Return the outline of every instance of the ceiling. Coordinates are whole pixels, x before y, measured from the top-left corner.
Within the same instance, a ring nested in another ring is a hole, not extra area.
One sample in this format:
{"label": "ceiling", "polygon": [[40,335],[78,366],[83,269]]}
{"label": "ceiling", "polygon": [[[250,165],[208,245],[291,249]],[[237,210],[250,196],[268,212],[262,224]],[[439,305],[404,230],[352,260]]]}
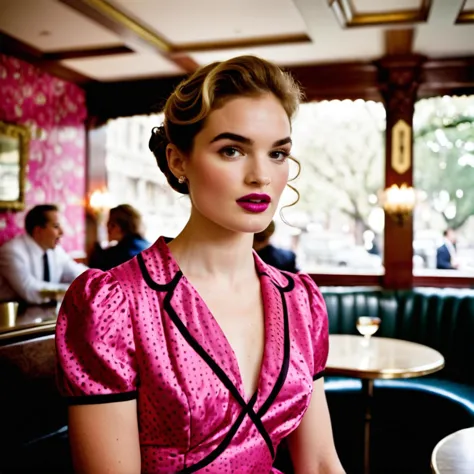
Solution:
{"label": "ceiling", "polygon": [[195,70],[200,65],[242,54],[255,54],[285,66],[295,66],[325,63],[376,59],[387,54],[418,53],[432,58],[474,56],[474,0],[189,0],[0,0],[0,46],[4,52],[26,51],[36,62],[53,68],[52,72],[77,82],[105,82],[176,76]]}

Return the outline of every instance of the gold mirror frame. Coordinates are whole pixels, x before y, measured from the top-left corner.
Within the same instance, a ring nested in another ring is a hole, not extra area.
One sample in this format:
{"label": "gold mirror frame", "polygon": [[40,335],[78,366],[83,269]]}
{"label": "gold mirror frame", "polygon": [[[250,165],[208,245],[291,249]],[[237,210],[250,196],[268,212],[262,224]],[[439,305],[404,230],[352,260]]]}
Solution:
{"label": "gold mirror frame", "polygon": [[4,210],[8,209],[13,210],[23,210],[25,206],[25,195],[26,173],[26,169],[29,153],[29,149],[30,133],[28,128],[24,126],[2,122],[0,120],[0,135],[4,135],[18,140],[19,146],[19,192],[18,199],[9,201],[0,200],[0,209]]}

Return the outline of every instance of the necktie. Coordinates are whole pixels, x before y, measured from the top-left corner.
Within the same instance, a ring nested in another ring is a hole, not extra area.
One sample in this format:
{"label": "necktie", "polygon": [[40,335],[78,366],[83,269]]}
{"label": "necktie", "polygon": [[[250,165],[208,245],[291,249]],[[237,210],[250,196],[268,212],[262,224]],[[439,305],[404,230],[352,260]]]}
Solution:
{"label": "necktie", "polygon": [[48,258],[47,252],[46,251],[43,255],[43,280],[47,282],[51,281],[50,280],[50,272]]}

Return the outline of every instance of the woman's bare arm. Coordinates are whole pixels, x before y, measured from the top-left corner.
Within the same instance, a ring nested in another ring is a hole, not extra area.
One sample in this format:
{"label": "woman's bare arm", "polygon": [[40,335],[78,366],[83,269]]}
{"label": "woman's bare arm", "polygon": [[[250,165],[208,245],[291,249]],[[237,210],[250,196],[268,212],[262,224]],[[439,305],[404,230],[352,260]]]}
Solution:
{"label": "woman's bare arm", "polygon": [[324,380],[321,378],[314,382],[312,398],[309,406],[299,426],[289,437],[288,441],[295,474],[343,474],[344,470],[339,460],[335,449],[332,432],[331,423],[324,390]]}
{"label": "woman's bare arm", "polygon": [[69,433],[71,449],[76,474],[139,474],[141,470],[141,464],[136,400],[90,405],[77,405],[69,407]]}

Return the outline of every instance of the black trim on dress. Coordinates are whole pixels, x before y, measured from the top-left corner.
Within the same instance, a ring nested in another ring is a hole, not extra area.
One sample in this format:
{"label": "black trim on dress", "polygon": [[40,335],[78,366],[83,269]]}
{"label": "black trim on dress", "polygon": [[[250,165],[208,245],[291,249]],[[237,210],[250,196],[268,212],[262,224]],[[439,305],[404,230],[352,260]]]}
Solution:
{"label": "black trim on dress", "polygon": [[[173,284],[163,300],[163,308],[182,335],[187,342],[195,351],[208,365],[241,406],[248,411],[249,416],[265,441],[273,459],[275,455],[275,451],[271,439],[262,422],[253,409],[249,409],[249,407],[239,392],[237,388],[224,371],[205,350],[195,338],[190,333],[175,311],[171,304],[172,296],[180,279],[173,278]],[[252,397],[257,396],[258,388]],[[178,272],[181,278],[182,273]]]}
{"label": "black trim on dress", "polygon": [[170,289],[175,287],[179,281],[182,275],[182,271],[178,271],[172,279],[171,281],[165,284],[159,284],[154,281],[149,273],[142,255],[142,253],[137,255],[137,260],[143,277],[148,286],[153,289],[161,292],[170,291]]}
{"label": "black trim on dress", "polygon": [[75,396],[71,396],[65,397],[66,401],[68,405],[80,405],[99,404],[110,403],[133,400],[137,398],[138,394],[137,390],[132,391],[120,393],[109,394],[93,395]]}
{"label": "black trim on dress", "polygon": [[257,391],[251,399],[246,408],[243,408],[237,419],[227,433],[225,437],[215,450],[196,463],[178,472],[177,474],[190,474],[202,469],[211,463],[221,455],[229,445],[237,432],[245,417],[248,413],[250,409],[252,409],[257,399]]}
{"label": "black trim on dress", "polygon": [[277,287],[282,299],[284,323],[284,356],[282,366],[276,382],[268,398],[260,408],[257,413],[258,417],[263,417],[270,407],[283,387],[285,381],[288,373],[290,360],[290,343],[288,310],[284,293],[284,289]]}
{"label": "black trim on dress", "polygon": [[324,377],[325,373],[325,370],[323,370],[317,373],[318,374],[313,375],[313,381],[315,381],[323,377]]}
{"label": "black trim on dress", "polygon": [[246,415],[248,415],[266,443],[272,458],[275,459],[275,450],[271,439],[261,419],[273,403],[284,384],[289,369],[290,357],[290,342],[288,310],[284,293],[292,291],[295,285],[293,278],[285,273],[281,273],[287,280],[287,284],[284,288],[268,274],[260,271],[259,276],[267,276],[280,294],[282,301],[284,324],[284,353],[282,366],[276,382],[270,394],[256,414],[253,409],[258,393],[258,387],[248,404],[247,404],[234,384],[220,366],[191,334],[172,306],[171,301],[174,292],[183,274],[179,269],[170,282],[166,284],[158,284],[151,277],[141,254],[138,254],[138,260],[140,269],[145,281],[149,287],[158,291],[167,291],[163,303],[163,308],[186,341],[214,372],[235,399],[241,405],[242,410],[236,422],[231,428],[218,448],[201,461],[181,472],[186,473],[195,472],[194,467],[212,456],[211,462],[219,456],[230,443]]}

